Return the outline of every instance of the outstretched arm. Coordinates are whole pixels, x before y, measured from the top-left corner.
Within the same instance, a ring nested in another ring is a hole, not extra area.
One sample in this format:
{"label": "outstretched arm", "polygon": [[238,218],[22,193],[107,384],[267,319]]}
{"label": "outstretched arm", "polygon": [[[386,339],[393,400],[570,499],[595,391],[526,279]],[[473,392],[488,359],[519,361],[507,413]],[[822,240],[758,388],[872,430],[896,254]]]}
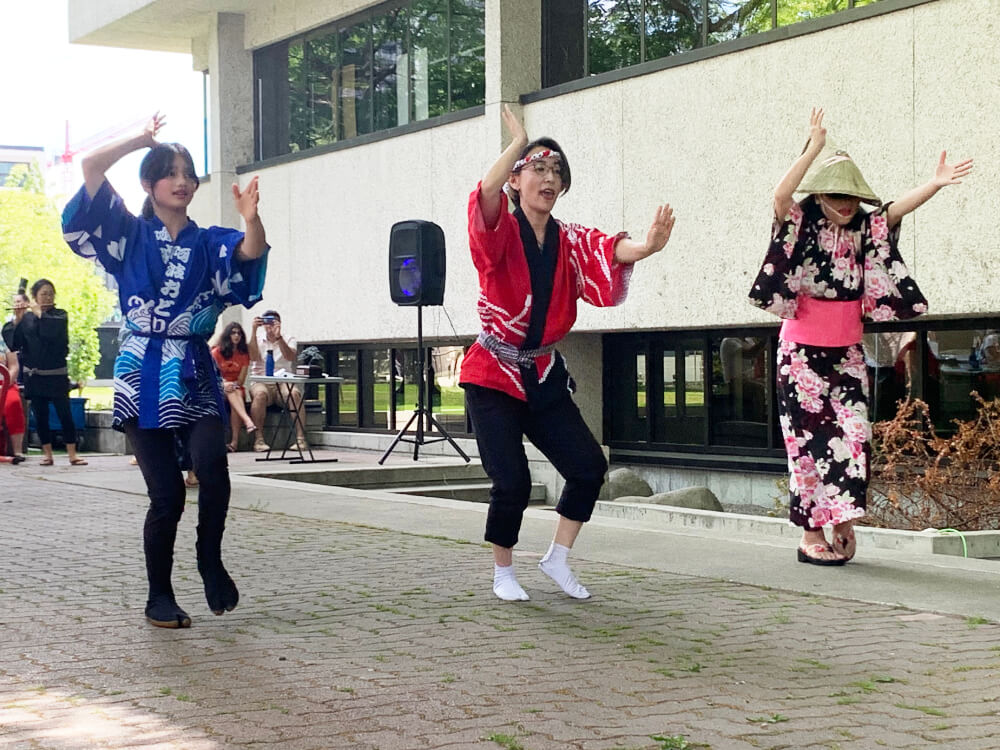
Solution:
{"label": "outstretched arm", "polygon": [[812,163],[826,144],[826,130],[822,124],[824,113],[822,108],[812,108],[810,116],[809,140],[805,150],[791,166],[779,182],[774,191],[774,206],[775,216],[780,219],[786,216],[794,201],[794,194]]}
{"label": "outstretched arm", "polygon": [[486,227],[493,227],[498,219],[502,204],[500,192],[521,152],[528,142],[528,138],[524,126],[505,103],[501,114],[505,126],[511,137],[511,142],[487,172],[481,183],[480,207]]}
{"label": "outstretched arm", "polygon": [[973,166],[973,159],[968,159],[953,165],[947,165],[946,160],[946,151],[942,151],[933,177],[926,183],[907,192],[896,201],[890,204],[887,211],[887,221],[890,228],[897,226],[904,216],[919,207],[932,197],[943,187],[947,185],[961,184],[962,179],[971,173]]}
{"label": "outstretched arm", "polygon": [[267,248],[265,231],[257,210],[259,200],[258,177],[254,176],[244,191],[240,191],[238,184],[231,185],[237,210],[243,218],[246,224],[245,234],[236,251],[238,257],[244,260],[253,260],[261,257]]}
{"label": "outstretched arm", "polygon": [[671,235],[675,220],[672,209],[668,203],[658,207],[644,243],[639,242],[624,238],[618,241],[615,246],[614,261],[621,263],[634,263],[660,251],[667,243]]}
{"label": "outstretched arm", "polygon": [[156,136],[165,123],[165,116],[159,113],[155,113],[140,134],[123,138],[105,146],[101,147],[87,155],[81,162],[87,193],[92,199],[96,194],[104,182],[106,171],[124,156],[134,151],[144,148],[150,148],[157,145]]}

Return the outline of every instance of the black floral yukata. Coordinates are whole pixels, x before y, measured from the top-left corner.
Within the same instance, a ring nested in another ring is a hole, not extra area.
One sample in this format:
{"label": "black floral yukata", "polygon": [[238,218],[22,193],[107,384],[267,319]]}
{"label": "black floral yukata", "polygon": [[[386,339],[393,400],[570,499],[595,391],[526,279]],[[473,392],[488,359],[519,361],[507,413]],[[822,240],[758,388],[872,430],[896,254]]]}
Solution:
{"label": "black floral yukata", "polygon": [[[865,512],[869,474],[871,429],[868,417],[868,377],[860,340],[848,346],[814,346],[787,340],[780,337],[776,371],[780,421],[790,470],[790,522],[805,529],[818,529],[861,517]],[[813,195],[793,204],[786,217],[774,221],[770,247],[749,295],[751,303],[784,319],[795,319],[801,297],[809,296],[820,300],[859,301],[863,320],[882,321],[910,319],[926,311],[927,303],[908,271],[898,250],[899,226],[889,230],[886,205],[870,213],[860,210],[848,225],[841,228],[827,221]]]}

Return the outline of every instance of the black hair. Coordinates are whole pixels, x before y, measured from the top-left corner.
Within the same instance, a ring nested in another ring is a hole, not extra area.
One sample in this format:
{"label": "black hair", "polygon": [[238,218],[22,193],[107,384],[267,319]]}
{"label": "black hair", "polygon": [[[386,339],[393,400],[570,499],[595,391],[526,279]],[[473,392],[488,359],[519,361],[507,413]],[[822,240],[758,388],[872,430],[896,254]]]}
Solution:
{"label": "black hair", "polygon": [[[524,159],[533,150],[540,147],[558,152],[561,156],[560,162],[560,174],[562,182],[561,196],[569,191],[571,183],[571,172],[568,160],[560,145],[554,139],[547,137],[541,137],[530,142],[523,148],[517,160]],[[519,205],[520,196],[518,191],[508,185],[509,194],[516,205]],[[516,172],[521,172],[519,168]]]}
{"label": "black hair", "polygon": [[248,354],[248,349],[245,331],[239,323],[234,321],[227,325],[222,332],[219,346],[220,352],[225,359],[231,359],[234,352],[234,346],[231,339],[231,335],[234,330],[238,330],[241,335],[241,341],[235,346],[235,350],[243,354]]}
{"label": "black hair", "polygon": [[[150,187],[154,186],[157,181],[170,176],[174,166],[175,157],[179,155],[185,160],[185,175],[193,180],[197,189],[200,184],[190,152],[182,145],[178,143],[160,143],[149,150],[141,162],[139,172],[141,181],[149,183]],[[154,213],[151,197],[147,195],[142,208],[142,217],[148,220],[153,217]]]}
{"label": "black hair", "polygon": [[40,291],[43,286],[48,285],[52,287],[54,294],[55,292],[55,287],[53,283],[49,280],[44,278],[39,278],[31,287],[31,296],[33,299],[37,297],[37,293]]}

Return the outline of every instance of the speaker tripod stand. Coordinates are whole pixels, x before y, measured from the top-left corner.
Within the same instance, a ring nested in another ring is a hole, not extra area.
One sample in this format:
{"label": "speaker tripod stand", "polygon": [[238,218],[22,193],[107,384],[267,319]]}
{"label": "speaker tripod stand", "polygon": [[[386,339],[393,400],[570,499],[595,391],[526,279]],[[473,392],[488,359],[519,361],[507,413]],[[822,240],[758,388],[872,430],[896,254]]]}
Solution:
{"label": "speaker tripod stand", "polygon": [[[393,441],[378,461],[381,466],[400,442],[412,443],[414,447],[412,460],[417,461],[420,446],[438,442],[447,441],[467,463],[471,460],[457,444],[425,405],[427,387],[426,382],[426,350],[423,345],[422,330],[422,305],[417,305],[417,344],[418,350],[417,405],[416,409],[404,427],[398,432]],[[425,423],[428,429],[433,426],[440,435],[429,439],[425,434]],[[416,420],[416,431],[413,437],[406,435]]]}

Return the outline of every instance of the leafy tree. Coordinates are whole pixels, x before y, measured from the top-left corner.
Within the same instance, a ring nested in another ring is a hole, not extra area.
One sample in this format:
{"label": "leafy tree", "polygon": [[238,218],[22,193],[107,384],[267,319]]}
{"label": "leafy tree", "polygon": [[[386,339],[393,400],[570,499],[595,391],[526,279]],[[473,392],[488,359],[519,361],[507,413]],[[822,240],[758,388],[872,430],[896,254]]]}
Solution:
{"label": "leafy tree", "polygon": [[21,277],[27,278],[30,284],[39,278],[49,278],[58,291],[57,304],[68,312],[70,349],[67,365],[71,382],[92,378],[99,356],[98,338],[95,328],[109,317],[114,308],[115,296],[106,288],[93,263],[76,256],[62,239],[60,215],[53,202],[43,193],[44,179],[37,164],[28,167],[18,166],[11,171],[6,186],[0,189],[0,294],[7,307]]}

